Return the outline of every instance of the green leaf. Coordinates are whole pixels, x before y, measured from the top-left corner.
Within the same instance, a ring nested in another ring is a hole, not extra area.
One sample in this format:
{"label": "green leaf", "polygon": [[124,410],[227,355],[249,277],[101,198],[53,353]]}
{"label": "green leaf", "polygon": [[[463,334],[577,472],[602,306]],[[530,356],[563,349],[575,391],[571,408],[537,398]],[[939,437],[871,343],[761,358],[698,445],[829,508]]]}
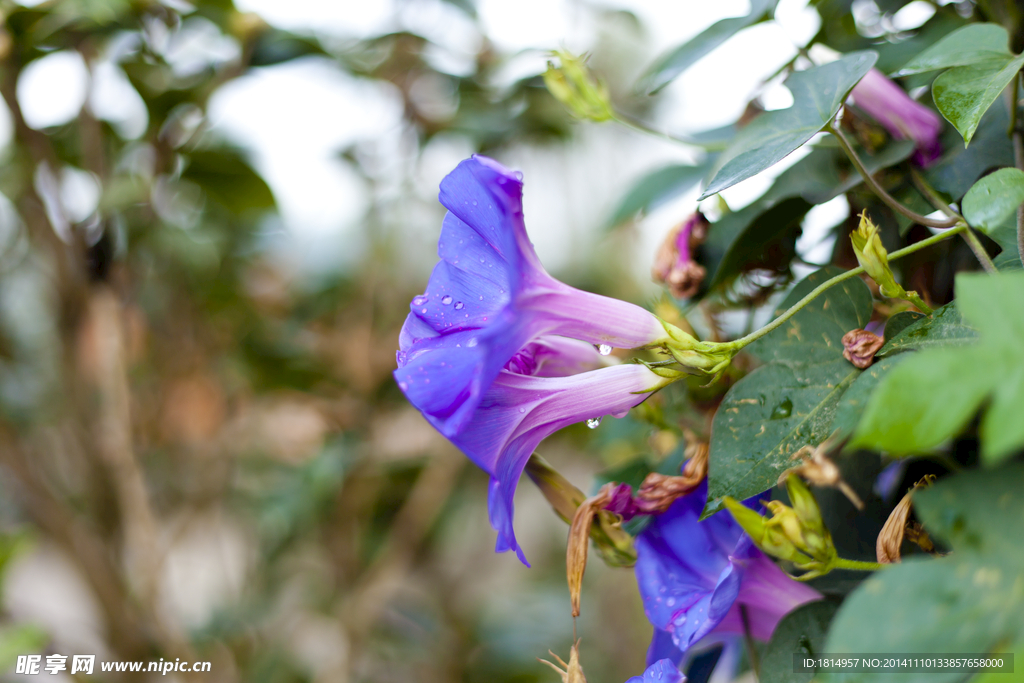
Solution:
{"label": "green leaf", "polygon": [[834,62],[791,74],[785,82],[795,100],[793,106],[787,109],[766,112],[742,129],[720,159],[719,167],[700,199],[717,193],[772,166],[808,141],[832,120],[856,83],[866,74],[877,59],[877,54],[871,51],[863,51],[849,54]]}
{"label": "green leaf", "polygon": [[[1024,464],[1017,464],[991,471],[974,470],[941,480],[931,488],[914,493],[915,512],[930,533],[951,546],[954,553],[939,559],[910,559],[876,573],[848,597],[834,619],[827,638],[826,651],[831,653],[1000,652],[1024,635],[1024,552],[1020,540],[1024,532]],[[965,680],[962,670],[945,673],[857,674],[832,674],[823,680],[853,683],[944,683]]]}
{"label": "green leaf", "polygon": [[1004,223],[989,233],[990,237],[1002,247],[1002,252],[993,260],[997,270],[1019,270],[1024,268],[1020,259],[1016,221],[1016,217],[1011,221]]}
{"label": "green leaf", "polygon": [[[980,428],[982,462],[989,465],[1001,462],[1024,445],[1024,421],[1019,419],[1024,392],[1024,289],[1024,271],[992,275],[962,274],[957,277],[957,308],[979,332],[979,341],[965,348],[930,348],[913,355],[886,375],[872,396],[850,446],[883,450],[897,456],[929,451],[960,432],[984,404],[988,403]],[[893,343],[926,321],[922,321],[899,334]]]}
{"label": "green leaf", "polygon": [[927,317],[925,314],[914,311],[902,311],[890,317],[886,322],[883,336],[886,342],[890,340],[911,325]]}
{"label": "green leaf", "polygon": [[273,208],[274,198],[267,184],[242,157],[238,152],[229,148],[200,150],[189,153],[187,169],[182,174],[183,178],[195,182],[213,199],[233,213],[238,214],[251,210],[263,210]]}
{"label": "green leaf", "polygon": [[778,623],[762,656],[758,679],[763,683],[808,683],[815,674],[809,673],[793,673],[793,654],[810,655],[825,653],[824,645],[829,625],[838,609],[838,604],[825,600],[819,600],[802,605],[788,614]]}
{"label": "green leaf", "polygon": [[897,356],[879,360],[875,362],[860,374],[841,398],[837,407],[832,428],[839,431],[841,437],[846,437],[854,433],[866,406],[874,390],[883,376],[891,370],[903,357]]}
{"label": "green leaf", "polygon": [[939,111],[962,135],[967,147],[983,115],[1013,79],[1024,65],[1024,54],[951,69],[939,76],[932,85],[933,98]]}
{"label": "green leaf", "polygon": [[959,66],[964,66],[1010,58],[1012,55],[1007,48],[1009,40],[1006,29],[995,23],[974,23],[954,31],[911,60],[896,72],[893,76],[903,76]]}
{"label": "green leaf", "polygon": [[1008,107],[998,105],[991,108],[982,118],[969,147],[965,148],[955,143],[955,133],[950,132],[950,139],[944,142],[948,150],[939,161],[925,172],[926,178],[936,189],[947,194],[951,200],[959,200],[982,175],[990,170],[1015,165],[1012,146],[1007,143],[1007,130],[1009,126]]}
{"label": "green leaf", "polygon": [[1012,217],[1016,216],[1017,209],[1024,200],[1024,172],[1016,168],[1002,168],[982,178],[964,196],[962,206],[964,217],[971,226],[981,229],[987,233]]}
{"label": "green leaf", "polygon": [[788,264],[795,252],[795,245],[800,233],[800,226],[811,205],[799,198],[790,198],[775,204],[771,202],[758,202],[737,212],[726,215],[714,224],[709,231],[709,237],[701,252],[702,260],[711,274],[708,280],[708,288],[712,289],[724,286],[731,282],[740,272],[761,266],[770,268],[780,263]]}
{"label": "green leaf", "polygon": [[[751,352],[768,362],[736,383],[725,396],[715,415],[712,427],[709,469],[709,502],[704,515],[720,510],[722,496],[745,499],[774,486],[780,473],[793,464],[789,457],[803,445],[817,445],[831,434],[836,409],[843,394],[861,372],[842,357],[841,337],[850,330],[863,327],[869,320],[872,308],[871,292],[862,280],[853,278],[834,286],[815,299],[786,323],[748,347]],[[836,268],[826,268],[814,273],[797,285],[782,304],[780,310],[794,304],[819,284],[842,271]]]}
{"label": "green leaf", "polygon": [[621,224],[640,212],[648,212],[663,203],[681,194],[702,180],[708,169],[706,165],[697,166],[674,164],[651,172],[637,181],[621,200],[607,223],[607,227],[613,227]]}
{"label": "green leaf", "polygon": [[[822,204],[854,188],[863,182],[863,176],[850,164],[849,159],[838,145],[825,143],[814,147],[808,155],[780,174],[763,198],[776,200],[798,196],[812,204]],[[860,156],[871,175],[905,160],[913,153],[915,144],[911,139],[892,142],[873,156],[859,149]]]}
{"label": "green leaf", "polygon": [[965,323],[955,305],[951,303],[937,309],[927,316],[922,316],[915,322],[908,325],[890,337],[888,324],[886,330],[887,341],[876,354],[876,358],[883,358],[903,351],[929,348],[965,345],[974,342],[977,337],[977,331]]}
{"label": "green leaf", "polygon": [[728,18],[718,21],[682,45],[658,59],[641,78],[638,86],[639,90],[649,95],[658,92],[702,58],[742,29],[769,18],[779,0],[751,0],[751,12],[746,16]]}

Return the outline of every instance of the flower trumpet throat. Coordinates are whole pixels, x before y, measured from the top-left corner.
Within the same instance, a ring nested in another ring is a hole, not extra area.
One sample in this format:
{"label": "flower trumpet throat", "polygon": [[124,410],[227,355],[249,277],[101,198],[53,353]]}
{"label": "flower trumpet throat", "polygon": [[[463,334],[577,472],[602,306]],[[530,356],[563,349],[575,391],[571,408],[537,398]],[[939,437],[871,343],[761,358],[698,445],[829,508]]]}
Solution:
{"label": "flower trumpet throat", "polygon": [[587,67],[585,56],[576,56],[566,51],[555,51],[552,56],[557,57],[560,63],[558,67],[550,60],[547,65],[547,69],[543,75],[545,85],[551,94],[568,108],[576,117],[599,122],[612,119],[614,114],[611,108],[607,86],[602,82],[594,78]]}
{"label": "flower trumpet throat", "polygon": [[897,283],[888,263],[888,254],[879,237],[879,228],[868,217],[866,212],[862,212],[857,230],[850,235],[854,251],[860,265],[871,278],[878,284],[880,294],[887,298],[897,298],[907,300],[926,313],[931,313],[930,309],[915,291],[907,291]]}
{"label": "flower trumpet throat", "polygon": [[725,505],[736,521],[751,537],[755,545],[767,554],[792,562],[797,568],[806,572],[800,579],[805,580],[828,573],[837,566],[838,558],[831,536],[821,517],[820,509],[808,488],[798,477],[792,476],[785,481],[792,505],[788,506],[779,501],[770,501],[764,505],[772,514],[772,518],[766,518],[731,498],[725,498]]}

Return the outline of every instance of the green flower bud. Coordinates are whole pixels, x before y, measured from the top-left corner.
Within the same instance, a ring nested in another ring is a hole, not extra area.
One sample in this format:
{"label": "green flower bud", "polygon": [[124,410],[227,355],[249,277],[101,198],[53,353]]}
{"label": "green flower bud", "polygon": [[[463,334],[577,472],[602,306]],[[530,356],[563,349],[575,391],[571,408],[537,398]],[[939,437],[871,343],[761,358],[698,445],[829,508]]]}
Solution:
{"label": "green flower bud", "polygon": [[586,65],[584,56],[576,56],[566,51],[554,51],[553,56],[557,57],[561,65],[557,67],[549,60],[547,69],[543,76],[546,87],[553,96],[569,108],[572,113],[579,118],[601,122],[613,118],[607,87],[604,83],[592,77]]}
{"label": "green flower bud", "polygon": [[887,251],[881,243],[878,233],[879,228],[868,218],[866,211],[861,214],[858,229],[851,234],[851,241],[858,261],[868,275],[878,284],[880,294],[887,298],[897,298],[907,300],[926,313],[931,313],[932,309],[925,303],[915,291],[907,291],[897,283],[889,266]]}
{"label": "green flower bud", "polygon": [[891,298],[902,298],[903,290],[896,282],[888,263],[888,254],[881,242],[878,232],[878,227],[868,217],[866,212],[862,212],[858,229],[851,234],[851,241],[858,261],[865,271],[878,285],[882,295]]}

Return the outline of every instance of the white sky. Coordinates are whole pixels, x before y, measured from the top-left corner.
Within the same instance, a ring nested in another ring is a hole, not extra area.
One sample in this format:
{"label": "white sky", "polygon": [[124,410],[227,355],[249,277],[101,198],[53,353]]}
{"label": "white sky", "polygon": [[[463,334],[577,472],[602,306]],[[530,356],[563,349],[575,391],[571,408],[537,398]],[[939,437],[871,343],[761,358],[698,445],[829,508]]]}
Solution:
{"label": "white sky", "polygon": [[[384,175],[414,160],[414,142],[402,137],[400,97],[391,85],[352,77],[327,58],[308,58],[257,70],[224,86],[210,101],[210,131],[246,148],[277,197],[282,221],[301,265],[315,268],[351,265],[363,255],[362,219],[370,203],[367,184],[337,153],[357,141],[375,150]],[[694,160],[694,151],[613,126],[581,123],[574,141],[558,148],[522,147],[508,151],[500,161],[524,171],[527,224],[542,260],[555,274],[586,258],[605,238],[595,233],[618,198],[638,176],[668,162]],[[753,26],[719,47],[665,90],[652,125],[677,132],[705,130],[735,121],[751,96],[759,91],[769,109],[790,106],[790,94],[775,81],[765,89],[761,84],[818,30],[818,17],[805,0],[781,0],[774,22]],[[362,0],[236,0],[239,10],[259,12],[270,24],[335,40],[362,38],[397,29],[413,30],[434,42],[429,57],[436,68],[458,74],[467,70],[483,36],[463,12],[440,0]],[[134,138],[146,128],[145,112],[113,57],[95,72],[90,96],[82,60],[73,53],[57,52],[33,63],[18,83],[18,94],[30,125],[42,127],[64,123],[75,116],[88,94],[96,114],[112,122],[123,137]],[[483,31],[505,55],[519,54],[510,67],[516,78],[543,71],[546,51],[563,46],[578,52],[593,48],[600,34],[592,11],[575,0],[479,0],[478,9]],[[628,9],[642,20],[647,63],[720,19],[748,12],[748,0],[666,2],[662,0],[606,0],[605,7]],[[213,34],[206,20],[190,17],[177,37],[152,36],[175,69],[187,73],[234,56],[231,40]],[[634,258],[637,278],[645,282],[652,254],[666,231],[696,207],[696,190],[659,209],[642,222]],[[440,179],[471,150],[459,139],[441,138],[427,148],[412,179],[425,204],[432,202]],[[794,155],[780,165],[722,193],[735,209],[760,195],[778,173],[800,156]],[[801,249],[819,244],[821,230],[834,224],[844,209],[840,200],[811,212]],[[426,247],[435,241],[440,221],[409,224],[412,243]],[[432,248],[418,250],[412,277],[426,273],[436,260]],[[812,257],[824,258],[828,252],[820,247]],[[6,129],[0,114],[0,138]]]}

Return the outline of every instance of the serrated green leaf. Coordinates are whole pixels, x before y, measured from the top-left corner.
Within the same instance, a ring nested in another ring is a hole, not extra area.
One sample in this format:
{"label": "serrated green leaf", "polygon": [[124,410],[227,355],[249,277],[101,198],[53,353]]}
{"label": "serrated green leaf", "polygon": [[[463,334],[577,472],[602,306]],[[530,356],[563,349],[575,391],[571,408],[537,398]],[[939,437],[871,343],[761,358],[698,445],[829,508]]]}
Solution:
{"label": "serrated green leaf", "polygon": [[[1019,401],[1024,394],[1024,344],[1024,273],[1003,273],[995,275],[960,274],[957,278],[957,308],[979,332],[979,341],[965,348],[931,348],[913,355],[886,375],[872,395],[850,446],[883,450],[897,456],[929,451],[959,433],[986,401],[990,401],[983,419],[980,432],[983,462],[990,465],[1000,462],[1024,445],[1024,430],[1021,426]],[[911,331],[916,325],[902,332],[893,342]]]}
{"label": "serrated green leaf", "polygon": [[834,117],[852,89],[877,60],[877,54],[871,51],[850,53],[835,62],[791,74],[784,83],[793,95],[794,105],[787,109],[765,112],[739,132],[733,142],[723,154],[718,169],[700,199],[717,193],[770,167],[800,147],[826,126]]}
{"label": "serrated green leaf", "polygon": [[1024,200],[1024,172],[1016,168],[1002,168],[984,177],[972,186],[963,198],[962,207],[964,217],[971,226],[981,229],[987,233],[1017,214],[1017,209]]}
{"label": "serrated green leaf", "polygon": [[819,600],[802,605],[785,616],[776,627],[762,657],[759,672],[759,680],[763,683],[808,683],[813,677],[814,673],[793,673],[793,653],[812,655],[824,653],[824,645],[829,625],[838,609],[838,604],[827,600]]}
{"label": "serrated green leaf", "polygon": [[[950,544],[954,553],[939,559],[911,559],[876,573],[847,598],[833,621],[826,643],[827,653],[992,652],[1024,637],[1024,554],[1020,540],[1024,531],[1024,465],[1018,463],[992,471],[971,471],[948,478],[914,494],[914,509],[930,534]],[[938,673],[859,673],[822,675],[821,680],[848,683],[950,683],[965,679],[962,670]]]}
{"label": "serrated green leaf", "polygon": [[701,181],[709,168],[705,165],[688,165],[674,164],[656,170],[644,176],[636,182],[621,200],[607,223],[607,227],[614,227],[631,218],[639,212],[647,212],[686,191]]}
{"label": "serrated green leaf", "polygon": [[886,328],[887,341],[876,354],[876,358],[883,358],[902,351],[969,344],[977,339],[977,331],[965,323],[955,305],[951,303],[937,309],[927,316],[921,316],[917,321],[907,325],[897,333],[890,336],[888,324]]}
{"label": "serrated green leaf", "polygon": [[1013,79],[1024,65],[1024,54],[950,69],[939,76],[932,85],[933,99],[939,111],[961,134],[967,146],[974,134],[983,115]]}
{"label": "serrated green leaf", "polygon": [[995,23],[977,23],[965,26],[949,34],[903,66],[892,76],[903,76],[1009,58],[1013,55],[1006,49],[1009,41],[1006,29]]}
{"label": "serrated green leaf", "polygon": [[[850,279],[828,290],[784,324],[747,348],[768,363],[737,382],[727,393],[717,411],[712,426],[709,468],[709,502],[704,514],[708,515],[719,509],[724,495],[745,499],[774,486],[780,473],[793,464],[789,457],[803,445],[817,445],[830,436],[836,409],[843,394],[861,372],[842,357],[841,337],[850,330],[863,327],[870,319],[872,298],[867,286],[860,279]],[[843,271],[827,267],[814,273],[797,285],[780,307],[784,309],[798,301],[820,283]]]}
{"label": "serrated green leaf", "polygon": [[638,87],[640,91],[650,95],[658,92],[702,58],[744,28],[769,18],[778,0],[751,0],[751,12],[747,16],[727,18],[720,20],[672,51],[661,57],[645,73],[641,78]]}

